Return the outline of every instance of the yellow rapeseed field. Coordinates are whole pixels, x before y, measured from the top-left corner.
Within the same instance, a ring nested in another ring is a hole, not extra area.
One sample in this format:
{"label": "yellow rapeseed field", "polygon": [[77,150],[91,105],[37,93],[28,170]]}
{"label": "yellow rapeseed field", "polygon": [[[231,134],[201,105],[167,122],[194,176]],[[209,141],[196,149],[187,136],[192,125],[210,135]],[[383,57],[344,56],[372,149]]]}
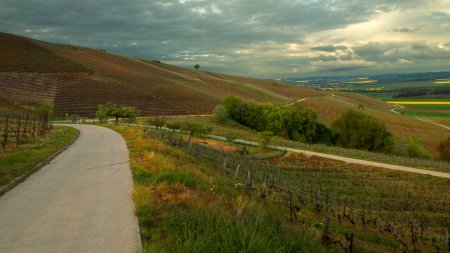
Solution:
{"label": "yellow rapeseed field", "polygon": [[450,101],[446,102],[448,101],[389,101],[386,103],[393,104],[397,104],[414,105],[450,105]]}
{"label": "yellow rapeseed field", "polygon": [[450,84],[450,78],[445,78],[447,79],[438,79],[433,83],[436,84]]}

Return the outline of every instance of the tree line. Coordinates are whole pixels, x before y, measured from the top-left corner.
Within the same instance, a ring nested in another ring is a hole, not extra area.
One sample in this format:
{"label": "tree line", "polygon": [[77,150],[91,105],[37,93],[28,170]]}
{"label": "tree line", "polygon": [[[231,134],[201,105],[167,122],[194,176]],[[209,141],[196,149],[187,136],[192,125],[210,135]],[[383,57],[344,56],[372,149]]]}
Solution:
{"label": "tree line", "polygon": [[388,132],[384,123],[376,118],[362,112],[350,110],[344,113],[332,124],[330,128],[318,121],[316,112],[311,109],[306,109],[297,104],[289,106],[276,106],[270,103],[265,103],[247,102],[235,96],[227,96],[223,100],[214,110],[215,117],[220,122],[233,121],[250,128],[259,132],[268,132],[286,139],[313,144],[318,143],[330,145],[336,145],[348,148],[362,149],[370,151],[385,152],[391,152],[394,146],[394,139],[391,133]]}

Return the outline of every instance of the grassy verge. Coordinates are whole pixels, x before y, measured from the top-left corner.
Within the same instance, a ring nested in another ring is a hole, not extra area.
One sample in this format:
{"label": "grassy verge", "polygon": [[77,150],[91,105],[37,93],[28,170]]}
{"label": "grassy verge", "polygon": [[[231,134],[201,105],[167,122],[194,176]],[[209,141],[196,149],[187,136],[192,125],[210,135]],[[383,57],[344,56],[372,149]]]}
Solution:
{"label": "grassy verge", "polygon": [[110,126],[124,137],[130,151],[131,164],[134,182],[134,198],[143,244],[144,252],[340,252],[334,248],[327,248],[321,245],[317,233],[310,229],[299,226],[291,226],[286,221],[288,213],[284,207],[273,203],[269,200],[260,200],[251,193],[244,190],[231,179],[222,175],[218,170],[184,152],[180,149],[171,147],[156,139],[150,137],[136,127],[116,126]]}
{"label": "grassy verge", "polygon": [[50,133],[43,137],[35,139],[27,143],[21,145],[17,148],[12,149],[5,152],[3,151],[0,152],[0,188],[6,185],[18,177],[28,172],[41,162],[63,147],[72,140],[74,139],[77,134],[77,130],[69,127],[54,127]]}

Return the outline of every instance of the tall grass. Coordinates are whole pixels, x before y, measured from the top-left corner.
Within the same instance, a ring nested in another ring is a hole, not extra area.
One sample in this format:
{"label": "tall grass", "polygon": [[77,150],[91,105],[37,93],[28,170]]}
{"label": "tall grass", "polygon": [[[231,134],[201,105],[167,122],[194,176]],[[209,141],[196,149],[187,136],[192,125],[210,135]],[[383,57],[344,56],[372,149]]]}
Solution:
{"label": "tall grass", "polygon": [[230,179],[222,176],[219,171],[185,153],[179,149],[171,147],[142,133],[140,128],[117,126],[113,128],[124,136],[130,151],[133,177],[135,186],[133,196],[136,206],[136,212],[139,222],[144,252],[337,252],[339,250],[322,246],[314,233],[307,229],[287,224],[284,217],[285,209],[269,201],[256,201],[248,193],[237,188]]}

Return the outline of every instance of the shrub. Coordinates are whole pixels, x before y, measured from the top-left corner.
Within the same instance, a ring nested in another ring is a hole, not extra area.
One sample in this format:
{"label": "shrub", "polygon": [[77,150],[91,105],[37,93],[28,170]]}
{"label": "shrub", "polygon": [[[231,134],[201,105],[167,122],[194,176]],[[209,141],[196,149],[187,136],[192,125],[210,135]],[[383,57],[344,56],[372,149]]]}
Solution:
{"label": "shrub", "polygon": [[215,119],[220,123],[224,123],[229,121],[230,120],[230,116],[224,106],[220,105],[217,105],[214,110],[213,112],[214,112]]}
{"label": "shrub", "polygon": [[429,159],[433,158],[433,157],[424,147],[419,139],[413,139],[409,141],[408,150],[408,156],[415,158],[424,158]]}
{"label": "shrub", "polygon": [[361,112],[357,112],[352,110],[348,110],[341,115],[332,125],[332,131],[338,145],[348,148],[364,149],[370,151],[379,151],[388,152],[392,150],[394,146],[394,140],[392,134],[388,132],[383,122],[374,117]]}
{"label": "shrub", "polygon": [[102,122],[106,121],[108,117],[115,117],[116,119],[116,123],[118,123],[118,119],[121,118],[126,118],[130,121],[134,121],[139,115],[139,111],[135,107],[131,107],[110,103],[109,103],[102,105],[98,105],[98,109],[97,110],[96,115],[100,122]]}
{"label": "shrub", "polygon": [[260,104],[252,102],[246,102],[235,96],[227,96],[215,110],[217,118],[222,119],[228,118],[238,123],[260,132],[266,131],[270,131],[279,136],[292,140],[311,143],[317,142],[326,143],[332,143],[332,136],[330,130],[324,125],[318,122],[316,113],[310,109],[304,109],[298,105],[292,106],[282,106],[276,107],[269,103]]}
{"label": "shrub", "polygon": [[263,150],[267,149],[268,144],[269,146],[270,141],[274,134],[272,133],[274,132],[267,131],[259,133],[259,141],[260,149]]}
{"label": "shrub", "polygon": [[80,119],[80,116],[76,114],[73,114],[69,116],[69,120],[73,123],[77,123]]}
{"label": "shrub", "polygon": [[155,126],[157,129],[161,129],[165,124],[166,123],[166,119],[165,118],[160,116],[161,117],[156,117],[152,118],[147,121],[147,124]]}
{"label": "shrub", "polygon": [[190,138],[191,140],[192,136],[195,136],[204,137],[208,134],[213,130],[213,128],[209,126],[201,124],[188,121],[186,121],[181,124],[181,129],[189,132]]}
{"label": "shrub", "polygon": [[174,131],[174,130],[178,130],[181,129],[181,124],[177,122],[171,122],[173,123],[168,123],[166,124],[167,128],[168,128]]}

